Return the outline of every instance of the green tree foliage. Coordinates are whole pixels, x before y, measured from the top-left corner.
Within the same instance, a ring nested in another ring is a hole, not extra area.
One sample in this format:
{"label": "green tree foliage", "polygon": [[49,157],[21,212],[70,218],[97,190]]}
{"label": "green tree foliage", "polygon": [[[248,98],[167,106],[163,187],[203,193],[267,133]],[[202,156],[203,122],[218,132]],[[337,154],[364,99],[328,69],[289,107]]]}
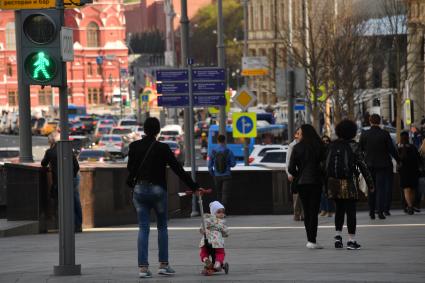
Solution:
{"label": "green tree foliage", "polygon": [[[217,36],[216,32],[217,28],[217,4],[211,4],[199,10],[191,22],[191,29],[192,33],[191,40],[191,53],[195,60],[195,63],[204,66],[212,66],[217,65]],[[232,69],[240,68],[243,45],[243,9],[239,0],[223,0],[224,35],[226,55],[226,66]]]}
{"label": "green tree foliage", "polygon": [[147,31],[149,32],[138,33],[131,36],[130,42],[130,46],[132,51],[137,54],[157,54],[165,52],[165,40],[163,34],[160,33],[159,30]]}

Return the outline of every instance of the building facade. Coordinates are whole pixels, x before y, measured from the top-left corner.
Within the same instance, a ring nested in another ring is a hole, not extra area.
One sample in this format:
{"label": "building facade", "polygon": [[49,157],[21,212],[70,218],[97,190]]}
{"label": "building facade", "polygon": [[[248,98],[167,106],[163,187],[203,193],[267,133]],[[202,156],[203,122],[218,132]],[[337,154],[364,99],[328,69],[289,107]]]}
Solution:
{"label": "building facade", "polygon": [[[111,102],[113,94],[120,93],[119,87],[126,84],[124,77],[127,72],[128,60],[128,50],[125,43],[125,21],[123,0],[95,0],[93,4],[87,5],[79,9],[67,9],[65,13],[65,25],[74,29],[74,61],[67,64],[69,102],[78,105],[85,105],[89,108],[106,103]],[[18,92],[16,54],[14,11],[0,11],[0,104],[2,109],[17,109],[19,96]],[[31,107],[45,109],[51,106],[58,105],[58,95],[60,91],[56,88],[31,86]],[[126,93],[123,86],[123,93]]]}

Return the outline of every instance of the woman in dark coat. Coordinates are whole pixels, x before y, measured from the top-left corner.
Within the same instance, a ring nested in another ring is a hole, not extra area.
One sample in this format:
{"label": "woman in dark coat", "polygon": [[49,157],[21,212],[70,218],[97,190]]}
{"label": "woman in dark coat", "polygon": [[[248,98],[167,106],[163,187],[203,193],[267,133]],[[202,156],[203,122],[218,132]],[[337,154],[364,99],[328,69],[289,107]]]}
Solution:
{"label": "woman in dark coat", "polygon": [[306,124],[301,126],[300,131],[300,141],[294,146],[287,171],[291,174],[289,180],[294,182],[303,206],[304,212],[304,222],[308,241],[306,247],[312,249],[319,249],[324,248],[316,243],[318,221],[318,217],[323,181],[322,183],[323,174],[321,164],[324,159],[325,153],[325,148],[319,136],[315,130],[311,125]]}
{"label": "woman in dark coat", "polygon": [[413,206],[415,198],[415,191],[418,185],[419,174],[420,164],[420,157],[414,145],[409,143],[409,136],[408,132],[402,132],[400,136],[400,143],[398,147],[398,151],[400,158],[399,168],[400,182],[400,186],[403,190],[405,198],[407,205],[407,212],[410,216],[414,213]]}

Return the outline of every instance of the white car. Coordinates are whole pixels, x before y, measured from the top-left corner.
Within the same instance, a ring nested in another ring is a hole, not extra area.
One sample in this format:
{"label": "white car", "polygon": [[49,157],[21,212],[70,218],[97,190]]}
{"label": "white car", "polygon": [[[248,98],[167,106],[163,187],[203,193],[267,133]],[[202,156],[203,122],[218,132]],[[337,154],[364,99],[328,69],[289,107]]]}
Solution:
{"label": "white car", "polygon": [[182,141],[184,133],[182,127],[179,125],[168,125],[164,127],[163,127],[160,132],[159,139],[161,141],[167,140],[176,141]]}
{"label": "white car", "polygon": [[125,140],[121,135],[105,135],[101,137],[101,138],[98,145],[98,149],[102,149],[109,152],[110,154],[125,157],[128,153],[128,145]]}
{"label": "white car", "polygon": [[250,165],[256,166],[260,166],[273,169],[280,169],[285,170],[287,165],[286,162],[286,158],[287,150],[270,150],[265,153],[265,154],[258,162],[254,162]]}
{"label": "white car", "polygon": [[249,160],[249,164],[261,162],[260,161],[268,151],[273,150],[284,150],[285,152],[288,150],[288,146],[287,145],[277,144],[269,144],[267,145],[254,145],[254,148],[251,154],[250,155]]}

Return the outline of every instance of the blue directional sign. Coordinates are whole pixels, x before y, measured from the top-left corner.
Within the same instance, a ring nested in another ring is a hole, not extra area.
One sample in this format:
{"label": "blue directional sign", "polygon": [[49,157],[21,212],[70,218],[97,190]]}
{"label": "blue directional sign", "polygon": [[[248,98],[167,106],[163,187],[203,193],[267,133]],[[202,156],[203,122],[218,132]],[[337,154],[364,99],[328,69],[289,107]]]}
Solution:
{"label": "blue directional sign", "polygon": [[305,111],[305,105],[299,104],[297,104],[294,106],[294,110],[297,111]]}
{"label": "blue directional sign", "polygon": [[201,93],[224,93],[226,89],[226,84],[223,82],[194,82],[193,85],[193,92],[198,94]]}
{"label": "blue directional sign", "polygon": [[187,95],[175,95],[171,96],[158,96],[158,106],[167,107],[187,107],[189,104],[189,96]]}
{"label": "blue directional sign", "polygon": [[160,70],[156,71],[156,79],[157,81],[166,82],[188,81],[188,70],[184,69],[162,69],[164,70]]}
{"label": "blue directional sign", "polygon": [[157,84],[157,93],[160,94],[187,94],[189,91],[189,84],[186,82],[174,82],[172,83],[163,83]]}
{"label": "blue directional sign", "polygon": [[142,95],[142,102],[149,102],[149,96],[147,95]]}
{"label": "blue directional sign", "polygon": [[199,68],[192,71],[192,79],[195,81],[225,81],[225,70],[222,68]]}
{"label": "blue directional sign", "polygon": [[215,95],[194,95],[194,105],[197,106],[222,106],[226,105],[227,101],[226,100],[225,95],[218,94]]}
{"label": "blue directional sign", "polygon": [[233,137],[238,138],[256,137],[257,135],[257,126],[256,128],[257,118],[256,113],[251,113],[243,112],[241,113],[233,113],[232,117],[233,119]]}

